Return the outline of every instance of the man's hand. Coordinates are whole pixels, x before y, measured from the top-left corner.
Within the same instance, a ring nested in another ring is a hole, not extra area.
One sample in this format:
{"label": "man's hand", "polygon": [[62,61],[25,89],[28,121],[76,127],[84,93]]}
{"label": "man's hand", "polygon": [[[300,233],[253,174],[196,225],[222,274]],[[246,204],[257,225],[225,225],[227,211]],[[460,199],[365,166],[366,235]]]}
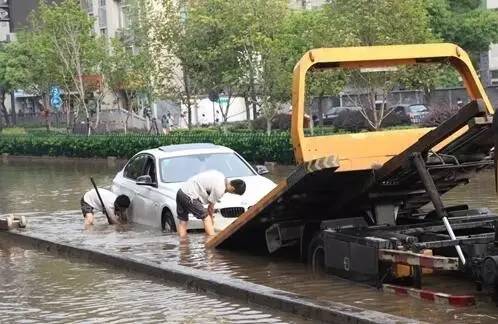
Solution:
{"label": "man's hand", "polygon": [[207,211],[208,209],[208,215],[211,215],[209,216],[214,217],[214,204],[210,203],[208,206]]}

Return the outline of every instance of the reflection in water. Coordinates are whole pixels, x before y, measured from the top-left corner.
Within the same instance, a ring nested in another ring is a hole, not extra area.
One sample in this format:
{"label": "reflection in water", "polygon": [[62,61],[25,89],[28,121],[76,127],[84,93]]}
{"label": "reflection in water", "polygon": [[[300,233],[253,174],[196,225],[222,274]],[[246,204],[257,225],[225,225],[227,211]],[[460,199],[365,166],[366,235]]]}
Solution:
{"label": "reflection in water", "polygon": [[108,168],[107,163],[99,160],[93,160],[73,162],[56,162],[38,161],[34,162],[18,160],[12,160],[7,163],[0,160],[0,213],[15,212],[50,211],[73,209],[79,209],[79,200],[85,191],[92,187],[89,177],[93,176],[99,186],[105,187],[110,185],[118,167]]}
{"label": "reflection in water", "polygon": [[274,315],[275,311],[244,305],[159,283],[144,277],[121,273],[101,267],[84,263],[71,262],[35,251],[22,249],[0,240],[0,322],[39,323],[45,322],[58,323],[202,323],[281,323],[285,322],[298,323],[304,321],[285,315]]}
{"label": "reflection in water", "polygon": [[[484,296],[479,296],[478,306],[463,309],[434,304],[414,299],[384,294],[375,289],[331,276],[321,275],[311,275],[305,265],[283,259],[269,258],[220,250],[208,250],[204,248],[205,236],[194,234],[188,236],[187,240],[179,242],[177,235],[163,233],[159,230],[135,225],[119,229],[105,225],[105,218],[99,218],[96,226],[90,231],[83,231],[78,202],[82,193],[90,187],[89,176],[94,175],[100,185],[109,185],[117,168],[107,168],[105,164],[87,166],[83,163],[40,164],[11,162],[8,166],[0,164],[0,213],[42,211],[30,216],[30,225],[27,231],[47,239],[95,249],[101,249],[130,256],[136,256],[164,266],[173,263],[217,273],[281,289],[320,300],[336,301],[403,316],[412,317],[430,322],[451,322],[471,323],[494,322],[498,321],[498,309]],[[457,204],[468,203],[472,207],[488,207],[498,212],[498,204],[493,187],[493,173],[487,171],[480,174],[467,185],[457,188],[443,198],[446,203]],[[448,279],[441,280],[428,276],[426,282],[443,291],[460,292],[476,292],[472,283]],[[285,176],[289,169],[284,167],[272,175]],[[60,199],[59,193],[71,193],[67,198]],[[30,204],[20,205],[16,202],[30,200]],[[44,196],[43,193],[54,191],[52,195]],[[43,180],[42,185],[38,181],[40,176]]]}

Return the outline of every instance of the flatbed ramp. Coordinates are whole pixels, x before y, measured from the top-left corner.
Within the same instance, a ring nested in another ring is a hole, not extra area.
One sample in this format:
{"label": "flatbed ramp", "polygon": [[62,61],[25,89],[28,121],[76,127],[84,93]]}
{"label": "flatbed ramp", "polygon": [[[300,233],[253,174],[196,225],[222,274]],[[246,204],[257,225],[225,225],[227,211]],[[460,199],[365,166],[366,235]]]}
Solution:
{"label": "flatbed ramp", "polygon": [[412,162],[414,155],[418,154],[423,158],[439,192],[443,193],[468,180],[472,173],[492,164],[489,154],[490,149],[494,146],[495,126],[482,100],[474,100],[465,106],[455,115],[436,128],[423,135],[413,144],[380,166],[371,169],[340,172],[340,163],[337,157],[333,156],[316,160],[299,165],[293,172],[272,191],[207,243],[207,247],[222,247],[253,250],[265,246],[270,253],[287,245],[295,244],[302,235],[304,224],[319,229],[322,221],[330,219],[349,218],[363,218],[368,222],[370,216],[363,212],[378,201],[403,201],[397,212],[398,217],[411,217],[422,206],[431,201],[431,196],[424,188],[424,184]]}
{"label": "flatbed ramp", "polygon": [[[286,179],[282,181],[269,193],[264,197],[255,205],[251,207],[224,230],[219,233],[207,243],[207,247],[216,247],[223,243],[227,246],[233,243],[240,247],[246,247],[250,248],[265,242],[264,236],[266,227],[276,220],[299,220],[299,216],[307,215],[307,212],[302,208],[306,206],[311,202],[308,197],[314,197],[314,201],[319,202],[316,198],[324,196],[328,192],[325,188],[329,188],[328,184],[334,179],[334,172],[339,166],[338,160],[334,156],[330,156],[299,165]],[[293,209],[294,212],[290,212],[289,207]],[[318,216],[317,220],[322,219]]]}

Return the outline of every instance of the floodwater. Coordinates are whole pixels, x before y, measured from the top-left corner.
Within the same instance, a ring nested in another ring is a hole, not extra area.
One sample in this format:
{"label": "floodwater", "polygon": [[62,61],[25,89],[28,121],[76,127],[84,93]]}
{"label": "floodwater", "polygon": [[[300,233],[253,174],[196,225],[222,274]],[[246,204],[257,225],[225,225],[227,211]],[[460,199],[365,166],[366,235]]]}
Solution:
{"label": "floodwater", "polygon": [[[309,298],[328,301],[334,301],[430,322],[479,323],[494,323],[498,321],[498,310],[486,295],[478,295],[478,304],[472,307],[458,308],[387,294],[373,288],[330,276],[312,275],[304,264],[286,260],[243,254],[228,251],[204,249],[204,236],[200,234],[189,235],[189,241],[180,243],[175,235],[165,234],[158,229],[136,226],[118,232],[112,227],[104,225],[105,220],[101,219],[92,232],[83,232],[81,215],[78,210],[79,200],[83,192],[90,188],[89,176],[93,176],[99,185],[109,185],[118,167],[109,167],[104,163],[96,161],[62,162],[31,162],[12,160],[7,163],[0,161],[0,214],[9,212],[28,213],[30,221],[28,232],[52,240],[56,240],[90,248],[105,249],[138,256],[157,263],[173,262],[181,265],[210,271],[296,293]],[[47,286],[54,290],[46,294],[66,294],[75,300],[86,300],[97,309],[109,290],[90,291],[86,294],[98,293],[95,299],[85,295],[82,281],[88,280],[87,270],[100,268],[83,264],[76,264],[36,252],[9,247],[24,255],[25,263],[44,262],[51,264],[57,260],[58,268],[74,271],[73,284],[59,287],[53,278],[47,280]],[[485,171],[479,174],[470,184],[455,189],[443,199],[449,203],[467,203],[472,207],[488,207],[498,212],[498,201],[494,193],[494,180],[492,172]],[[188,293],[182,289],[176,290],[162,284],[147,282],[118,273],[120,280],[141,286],[140,292],[156,300],[163,299],[157,290],[164,290],[172,295]],[[463,293],[476,293],[473,284],[448,278],[439,280],[429,275],[424,282],[446,292]],[[22,273],[20,282],[10,287],[14,290],[26,287],[21,280],[36,280],[37,273],[18,269],[31,269],[21,262],[19,267],[10,262],[6,269],[2,268],[3,260],[0,253],[0,270],[15,273]],[[94,284],[102,285],[114,275],[113,270],[104,269],[93,272]],[[155,302],[156,308],[144,312],[154,314],[141,319],[153,321],[157,317],[173,311],[169,308],[161,311],[162,303]],[[131,289],[118,294],[125,300],[131,298],[142,307],[150,307],[151,302],[142,302]],[[41,288],[40,298],[31,300],[30,307],[41,309],[47,314],[52,310],[43,308],[44,294]],[[258,310],[273,320],[290,321],[268,310]],[[67,313],[79,313],[77,302],[64,306]],[[4,305],[10,303],[0,293],[0,323]],[[285,168],[276,171],[272,176],[278,178],[283,176],[291,169]],[[206,321],[215,321],[224,319],[206,314]],[[123,316],[110,312],[122,320],[135,316]],[[178,306],[183,308],[188,307],[188,303],[180,302]],[[59,314],[53,308],[53,317]],[[16,310],[11,303],[10,312]],[[94,313],[89,319],[98,318]],[[46,319],[40,315],[37,320]]]}
{"label": "floodwater", "polygon": [[[35,250],[17,246],[12,242],[0,239],[0,323],[168,323],[305,323],[304,319],[263,307],[236,302],[220,297],[189,291],[172,283],[168,284],[143,276],[122,272],[115,269],[82,262],[74,262]],[[109,183],[116,168],[108,168],[105,163],[94,162],[74,163],[56,163],[10,161],[10,163],[0,163],[0,213],[31,211],[25,214],[30,218],[30,227],[38,222],[45,223],[41,215],[58,211],[60,215],[70,215],[63,218],[60,227],[50,224],[49,228],[58,233],[67,226],[63,222],[70,224],[82,214],[74,212],[80,197],[89,186],[88,176],[93,175],[99,184]],[[73,209],[72,214],[66,210]],[[100,227],[109,230],[108,226]]]}
{"label": "floodwater", "polygon": [[0,240],[0,323],[7,323],[151,323],[290,323],[297,323],[303,321],[283,314],[278,315],[272,310],[239,304],[220,298],[189,291],[179,287],[156,282],[148,278],[119,272],[115,270],[80,262],[72,262],[33,250],[21,248]]}

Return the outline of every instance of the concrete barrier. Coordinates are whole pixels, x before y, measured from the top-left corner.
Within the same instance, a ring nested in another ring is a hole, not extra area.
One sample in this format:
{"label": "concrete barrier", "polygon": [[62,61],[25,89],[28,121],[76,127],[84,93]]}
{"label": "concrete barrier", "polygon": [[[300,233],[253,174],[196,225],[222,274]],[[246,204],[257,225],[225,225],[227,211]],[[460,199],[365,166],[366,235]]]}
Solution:
{"label": "concrete barrier", "polygon": [[182,266],[175,263],[155,263],[136,257],[128,257],[105,251],[98,251],[82,248],[64,243],[55,242],[18,232],[6,232],[0,232],[0,239],[4,238],[22,245],[28,246],[60,256],[82,260],[111,266],[121,270],[139,273],[183,285],[188,288],[203,292],[211,293],[278,310],[294,314],[317,321],[337,323],[420,323],[419,321],[333,302],[317,301],[292,293],[249,282],[224,275]]}

